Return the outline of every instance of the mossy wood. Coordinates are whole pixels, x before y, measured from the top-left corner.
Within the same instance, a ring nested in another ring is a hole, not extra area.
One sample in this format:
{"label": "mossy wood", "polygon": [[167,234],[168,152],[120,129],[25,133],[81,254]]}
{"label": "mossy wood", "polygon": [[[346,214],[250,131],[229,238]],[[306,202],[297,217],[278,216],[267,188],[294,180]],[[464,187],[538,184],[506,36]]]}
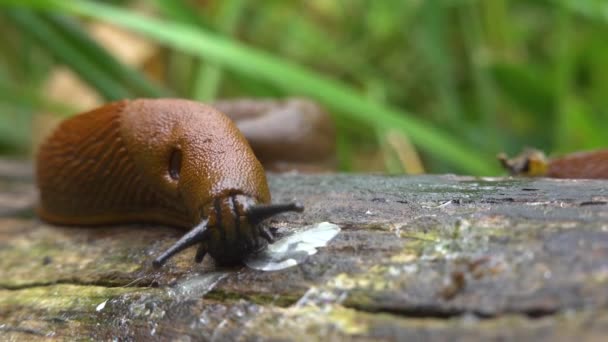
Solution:
{"label": "mossy wood", "polygon": [[608,332],[608,181],[494,178],[490,179],[450,176],[294,175],[269,175],[269,180],[274,202],[297,200],[307,206],[303,214],[285,214],[270,221],[282,236],[302,225],[326,221],[338,224],[343,230],[328,246],[299,266],[276,272],[262,272],[245,268],[217,269],[210,258],[201,265],[193,263],[194,249],[177,256],[159,270],[151,268],[151,259],[181,236],[182,231],[162,226],[134,225],[89,228],[52,226],[40,222],[33,214],[36,195],[29,164],[0,160],[0,340],[62,339],[125,340],[368,340],[469,340],[484,339],[549,340],[601,340]]}

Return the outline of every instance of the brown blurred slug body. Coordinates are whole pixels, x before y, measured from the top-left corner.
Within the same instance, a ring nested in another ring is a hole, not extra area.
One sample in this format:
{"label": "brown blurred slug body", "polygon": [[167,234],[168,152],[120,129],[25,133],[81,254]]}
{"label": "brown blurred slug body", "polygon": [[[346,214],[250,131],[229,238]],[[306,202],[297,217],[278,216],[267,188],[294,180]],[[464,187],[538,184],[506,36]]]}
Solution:
{"label": "brown blurred slug body", "polygon": [[530,148],[525,150],[519,155],[509,160],[503,152],[497,157],[504,168],[514,175],[518,175],[557,178],[584,179],[608,179],[608,150],[604,149],[572,153],[560,157],[548,159],[542,151]]}
{"label": "brown blurred slug body", "polygon": [[239,262],[245,255],[265,246],[264,240],[272,242],[272,234],[258,223],[271,215],[286,211],[302,211],[301,206],[295,204],[269,205],[271,199],[264,171],[244,137],[229,118],[212,107],[197,102],[175,99],[141,100],[115,102],[76,116],[63,122],[40,148],[37,159],[37,182],[40,192],[39,217],[51,223],[70,225],[93,225],[144,222],[164,224],[192,229],[154,262],[159,267],[171,256],[192,245],[200,244],[195,260],[199,263],[207,252],[220,263],[229,264]]}
{"label": "brown blurred slug body", "polygon": [[546,176],[556,178],[569,178],[592,179],[608,179],[608,150],[598,150],[596,151],[582,152],[570,154],[559,158],[551,159],[549,162]]}

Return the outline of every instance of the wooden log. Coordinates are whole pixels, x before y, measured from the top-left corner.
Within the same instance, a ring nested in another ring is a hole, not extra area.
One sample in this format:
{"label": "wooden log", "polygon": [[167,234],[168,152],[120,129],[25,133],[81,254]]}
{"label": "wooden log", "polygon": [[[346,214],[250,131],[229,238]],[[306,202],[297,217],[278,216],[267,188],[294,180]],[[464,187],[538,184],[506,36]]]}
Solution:
{"label": "wooden log", "polygon": [[366,175],[269,175],[274,201],[298,200],[307,207],[303,214],[284,214],[270,221],[282,236],[306,224],[328,221],[338,224],[343,229],[329,245],[298,266],[275,272],[262,272],[243,267],[219,269],[208,258],[201,265],[193,263],[194,249],[177,256],[157,271],[150,266],[152,258],[174,242],[184,232],[164,226],[132,225],[105,227],[60,227],[43,224],[33,214],[36,194],[28,164],[0,161],[0,340],[62,339],[132,340],[250,340],[463,340],[492,339],[545,340],[602,339],[608,329],[608,181],[512,178],[477,178],[448,175],[405,177]]}

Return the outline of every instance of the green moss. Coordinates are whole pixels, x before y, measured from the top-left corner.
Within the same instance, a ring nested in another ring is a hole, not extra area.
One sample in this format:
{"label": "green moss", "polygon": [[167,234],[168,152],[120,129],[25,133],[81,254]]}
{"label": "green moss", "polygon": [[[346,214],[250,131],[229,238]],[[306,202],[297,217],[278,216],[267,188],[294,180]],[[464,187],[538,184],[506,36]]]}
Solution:
{"label": "green moss", "polygon": [[[3,271],[3,275],[0,279],[0,287],[13,288],[28,286],[34,284],[50,284],[66,279],[78,278],[78,283],[88,283],[104,277],[88,276],[93,274],[102,275],[109,273],[116,274],[126,274],[134,272],[141,268],[141,263],[133,263],[126,253],[109,253],[100,246],[75,243],[69,234],[62,234],[62,228],[42,226],[38,228],[35,240],[26,235],[11,239],[11,243],[8,247],[0,260],[0,267]],[[121,250],[129,250],[126,246]]]}
{"label": "green moss", "polygon": [[269,305],[281,307],[287,307],[295,303],[300,297],[296,295],[286,294],[274,295],[258,293],[239,293],[227,292],[219,290],[213,290],[204,296],[207,299],[214,300],[226,304],[232,302],[237,302],[241,300],[246,300],[255,304],[262,305]]}
{"label": "green moss", "polygon": [[98,305],[109,299],[131,292],[142,291],[142,288],[133,288],[89,286],[58,284],[60,285],[44,286],[15,290],[0,290],[0,311],[9,311],[22,308],[26,311],[43,311],[48,314],[54,314],[67,311],[94,312]]}

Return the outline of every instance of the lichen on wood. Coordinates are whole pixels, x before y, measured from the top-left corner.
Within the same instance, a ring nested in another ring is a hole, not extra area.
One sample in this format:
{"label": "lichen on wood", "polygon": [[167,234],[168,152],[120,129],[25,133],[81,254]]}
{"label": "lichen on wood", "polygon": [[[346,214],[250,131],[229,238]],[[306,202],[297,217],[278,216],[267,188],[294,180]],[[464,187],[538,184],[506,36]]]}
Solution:
{"label": "lichen on wood", "polygon": [[330,244],[298,266],[275,272],[263,272],[242,267],[218,269],[210,258],[199,265],[192,262],[195,251],[186,251],[158,270],[151,268],[151,259],[183,234],[175,228],[144,224],[103,227],[61,227],[45,224],[32,215],[37,196],[27,164],[0,162],[0,339],[121,339],[289,339],[293,340],[396,339],[456,340],[493,339],[561,340],[602,338],[608,328],[608,295],[608,181],[507,178],[480,178],[457,176],[299,175],[268,175],[274,202],[297,200],[307,206],[304,214],[284,214],[269,221],[284,236],[305,225],[329,220],[343,229]]}

